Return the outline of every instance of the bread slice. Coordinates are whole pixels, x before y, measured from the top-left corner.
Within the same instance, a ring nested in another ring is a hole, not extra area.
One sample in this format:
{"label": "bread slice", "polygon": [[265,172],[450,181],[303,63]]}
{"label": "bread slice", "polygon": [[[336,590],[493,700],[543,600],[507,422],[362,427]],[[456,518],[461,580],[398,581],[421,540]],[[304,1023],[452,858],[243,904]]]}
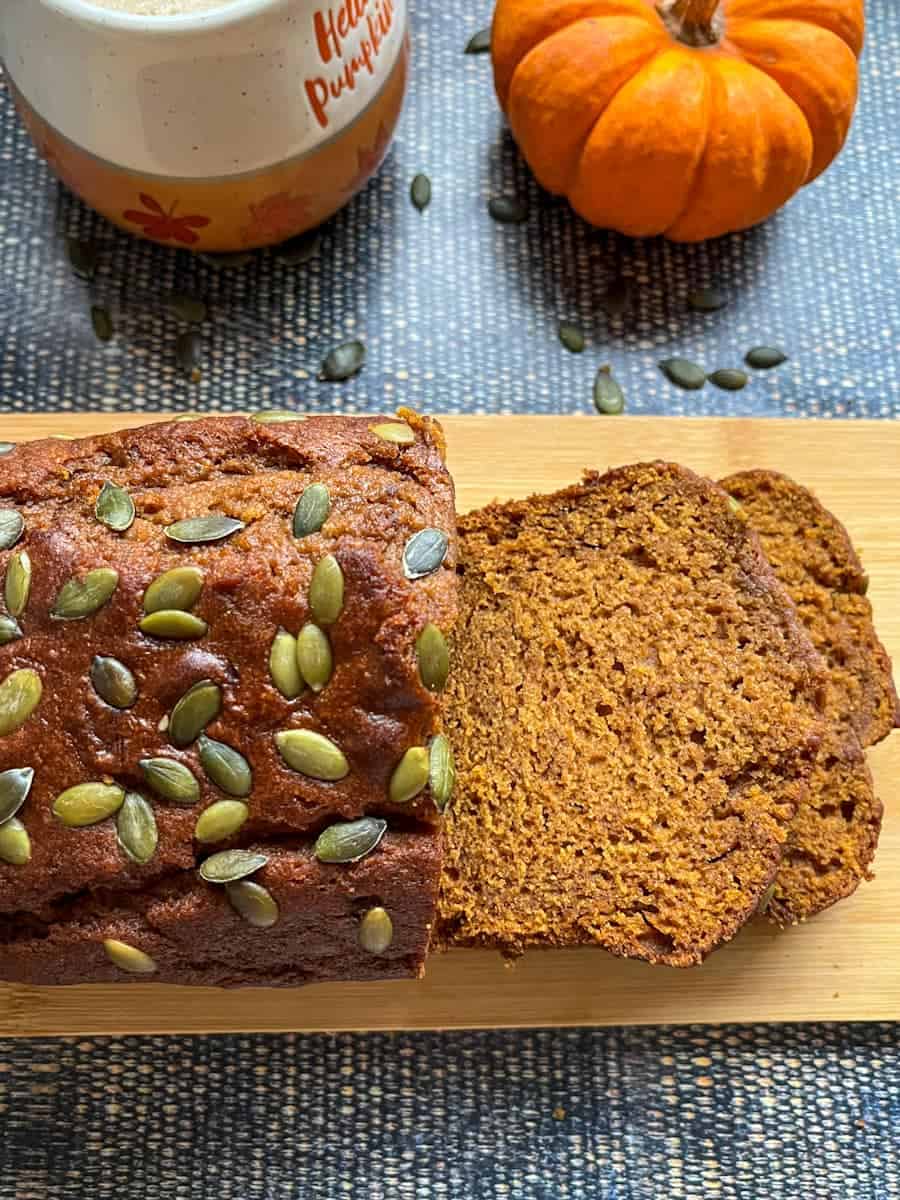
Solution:
{"label": "bread slice", "polygon": [[680,966],[695,964],[740,929],[773,878],[821,736],[822,665],[747,524],[734,515],[722,490],[679,466],[655,463],[588,475],[578,487],[473,512],[461,519],[461,601],[448,694],[447,727],[457,752],[458,790],[445,819],[446,854],[439,901],[439,940],[445,944],[489,946],[513,955],[531,946],[596,944],[621,955]]}
{"label": "bread slice", "polygon": [[874,629],[871,606],[866,596],[867,578],[845,528],[805,487],[776,472],[757,470],[735,474],[721,481],[723,487],[740,503],[746,519],[759,536],[766,556],[789,592],[812,641],[827,663],[826,716],[828,726],[810,781],[809,795],[797,814],[768,912],[780,924],[796,923],[818,913],[855,890],[861,880],[868,878],[883,815],[862,750],[886,736],[900,721],[900,707],[892,679],[890,660]]}

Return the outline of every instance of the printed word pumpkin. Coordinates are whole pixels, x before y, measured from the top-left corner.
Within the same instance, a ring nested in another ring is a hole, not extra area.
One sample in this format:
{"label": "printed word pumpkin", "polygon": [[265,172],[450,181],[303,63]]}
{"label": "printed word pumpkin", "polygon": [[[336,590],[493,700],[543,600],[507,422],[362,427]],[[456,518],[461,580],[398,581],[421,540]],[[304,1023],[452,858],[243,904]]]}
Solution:
{"label": "printed word pumpkin", "polygon": [[864,33],[863,0],[613,0],[498,0],[491,33],[495,87],[516,141],[541,185],[565,197],[591,223],[637,237],[661,234],[678,241],[698,241],[760,223],[827,167],[844,144],[857,97],[857,64]]}

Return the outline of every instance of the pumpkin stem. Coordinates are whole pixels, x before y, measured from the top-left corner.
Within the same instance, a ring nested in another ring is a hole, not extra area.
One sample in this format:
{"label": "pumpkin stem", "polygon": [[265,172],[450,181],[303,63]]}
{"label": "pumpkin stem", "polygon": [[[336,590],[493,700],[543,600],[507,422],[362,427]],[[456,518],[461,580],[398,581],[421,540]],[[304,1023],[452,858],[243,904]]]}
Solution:
{"label": "pumpkin stem", "polygon": [[657,11],[674,37],[688,45],[696,47],[703,47],[717,44],[721,37],[722,27],[721,15],[719,11],[720,0],[659,0]]}

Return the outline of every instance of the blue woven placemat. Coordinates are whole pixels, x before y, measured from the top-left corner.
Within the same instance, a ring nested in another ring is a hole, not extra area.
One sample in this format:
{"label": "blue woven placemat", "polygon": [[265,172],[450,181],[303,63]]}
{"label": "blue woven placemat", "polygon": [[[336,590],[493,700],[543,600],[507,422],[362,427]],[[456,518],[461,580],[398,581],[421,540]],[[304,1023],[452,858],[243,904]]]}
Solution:
{"label": "blue woven placemat", "polygon": [[[598,365],[609,360],[626,389],[629,412],[874,417],[900,415],[900,370],[896,344],[900,318],[900,203],[900,105],[895,68],[900,54],[900,7],[892,0],[869,0],[870,27],[859,111],[848,146],[835,166],[762,228],[697,247],[675,247],[658,240],[633,242],[586,226],[561,202],[539,194],[506,134],[494,100],[488,58],[461,53],[470,34],[489,20],[490,5],[454,0],[419,0],[413,15],[413,80],[396,142],[381,175],[327,227],[318,256],[306,266],[289,268],[263,253],[239,273],[219,275],[187,254],[141,244],[92,216],[53,181],[16,121],[8,93],[0,89],[0,403],[3,409],[238,409],[299,404],[302,408],[354,411],[408,402],[433,411],[591,411],[591,384]],[[738,365],[746,348],[758,342],[784,345],[792,361],[739,393],[680,391],[659,376],[656,360],[680,352],[708,368]],[[178,323],[165,313],[164,299],[173,286],[207,297],[211,312],[204,329],[204,378],[193,385],[178,372],[174,355]],[[370,360],[360,377],[340,387],[315,380],[322,355],[336,343],[358,335],[366,341]],[[102,249],[102,268],[93,288],[74,278],[64,258],[62,234],[96,237]],[[531,217],[524,227],[499,227],[486,215],[486,199],[498,192],[515,192],[527,201]],[[607,320],[599,304],[612,277],[621,272],[634,284],[633,308],[621,319]],[[688,289],[714,281],[731,295],[730,307],[710,317],[688,312]],[[92,300],[109,307],[119,332],[108,346],[94,340],[88,312]],[[589,351],[573,357],[557,343],[558,320],[577,321],[589,335]],[[420,170],[433,178],[433,204],[421,215],[408,201],[409,180]]]}

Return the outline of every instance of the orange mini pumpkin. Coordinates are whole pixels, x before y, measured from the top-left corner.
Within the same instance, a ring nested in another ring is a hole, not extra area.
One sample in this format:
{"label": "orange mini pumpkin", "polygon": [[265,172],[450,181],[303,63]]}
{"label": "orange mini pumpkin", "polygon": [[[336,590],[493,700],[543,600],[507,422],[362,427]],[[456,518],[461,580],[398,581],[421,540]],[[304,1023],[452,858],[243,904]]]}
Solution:
{"label": "orange mini pumpkin", "polygon": [[678,241],[697,241],[760,223],[829,165],[843,145],[853,114],[864,29],[863,0],[601,0],[498,0],[491,33],[495,88],[516,140],[539,182],[551,192],[566,195],[574,208],[591,223],[637,237],[661,234]]}

